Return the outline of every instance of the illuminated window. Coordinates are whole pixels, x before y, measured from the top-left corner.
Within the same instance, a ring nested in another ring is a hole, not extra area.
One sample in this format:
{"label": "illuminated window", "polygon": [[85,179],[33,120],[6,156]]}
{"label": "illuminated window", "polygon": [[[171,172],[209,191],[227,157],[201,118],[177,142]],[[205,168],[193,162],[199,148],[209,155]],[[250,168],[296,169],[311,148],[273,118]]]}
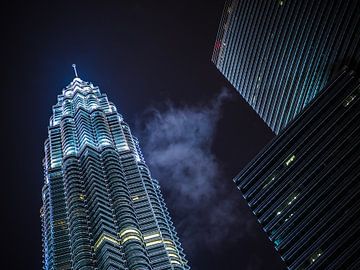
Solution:
{"label": "illuminated window", "polygon": [[291,196],[287,203],[289,205],[290,205],[297,199],[298,195],[298,194]]}
{"label": "illuminated window", "polygon": [[152,239],[153,238],[160,237],[160,235],[157,231],[156,233],[153,233],[149,235],[145,235],[144,238],[144,240]]}
{"label": "illuminated window", "polygon": [[163,242],[162,240],[154,240],[156,241],[151,241],[146,243],[146,245],[145,243],[146,247],[155,245],[160,244],[164,243]]}
{"label": "illuminated window", "polygon": [[174,244],[169,240],[164,240],[163,242],[166,244],[174,246]]}
{"label": "illuminated window", "polygon": [[130,240],[136,240],[141,242],[141,239],[137,236],[133,235],[129,235],[131,236],[128,236],[122,239],[121,243],[123,244]]}
{"label": "illuminated window", "polygon": [[179,256],[177,254],[169,253],[169,255],[167,256],[172,257],[179,258]]}
{"label": "illuminated window", "polygon": [[286,222],[293,216],[293,213],[292,213],[283,221]]}
{"label": "illuminated window", "polygon": [[281,242],[281,240],[280,239],[276,239],[274,242],[275,246],[279,246]]}
{"label": "illuminated window", "polygon": [[344,100],[342,104],[343,104],[344,107],[346,107],[350,105],[356,97],[356,94],[352,94],[350,95]]}
{"label": "illuminated window", "polygon": [[54,221],[54,227],[61,227],[61,229],[66,229],[66,224],[64,220],[56,220],[58,221]]}
{"label": "illuminated window", "polygon": [[[298,199],[300,192],[298,191],[293,193],[288,197],[288,198],[276,211],[276,216],[280,215],[281,213],[297,199]],[[287,217],[289,218],[292,216]]]}
{"label": "illuminated window", "polygon": [[119,235],[121,239],[121,243],[123,244],[127,242],[127,241],[134,240],[141,242],[142,242],[141,235],[139,231],[135,228],[127,228],[123,230],[119,233]]}
{"label": "illuminated window", "polygon": [[95,244],[94,247],[94,251],[95,251],[100,247],[103,242],[107,241],[118,245],[119,243],[119,241],[115,238],[117,237],[106,234],[102,234],[98,239]]}
{"label": "illuminated window", "polygon": [[297,156],[293,155],[285,161],[285,165],[288,166],[297,158],[295,157]]}
{"label": "illuminated window", "polygon": [[310,256],[309,260],[310,264],[313,264],[322,254],[322,250],[320,249],[318,250]]}
{"label": "illuminated window", "polygon": [[183,265],[179,262],[174,260],[170,260],[170,263],[174,264]]}
{"label": "illuminated window", "polygon": [[264,183],[263,189],[264,189],[268,186],[274,181],[276,177],[275,175],[272,175],[266,179]]}
{"label": "illuminated window", "polygon": [[125,236],[125,235],[133,233],[137,235],[139,235],[139,231],[137,229],[133,228],[130,228],[122,230],[122,232],[118,235],[121,237]]}
{"label": "illuminated window", "polygon": [[323,253],[321,249],[319,249],[314,253],[305,261],[304,262],[300,267],[299,270],[303,270],[308,269],[308,267],[316,262],[316,261],[322,254]]}

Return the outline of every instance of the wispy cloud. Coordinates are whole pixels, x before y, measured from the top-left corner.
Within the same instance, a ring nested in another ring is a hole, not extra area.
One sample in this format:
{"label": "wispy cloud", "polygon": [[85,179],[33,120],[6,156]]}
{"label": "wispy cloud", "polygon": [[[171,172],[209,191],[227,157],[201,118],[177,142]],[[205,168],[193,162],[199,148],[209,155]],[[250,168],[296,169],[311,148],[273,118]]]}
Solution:
{"label": "wispy cloud", "polygon": [[144,154],[154,177],[158,178],[163,189],[167,195],[167,203],[172,204],[176,212],[174,213],[179,221],[176,228],[182,235],[181,240],[186,248],[198,248],[204,245],[219,248],[222,241],[237,241],[247,229],[248,224],[244,220],[243,229],[239,229],[238,209],[227,197],[224,181],[231,182],[231,179],[224,179],[220,164],[212,151],[212,146],[218,122],[221,116],[221,107],[224,102],[231,97],[230,91],[225,89],[209,103],[196,106],[175,106],[169,103],[164,110],[151,109],[148,115],[141,122],[142,129],[140,133]]}

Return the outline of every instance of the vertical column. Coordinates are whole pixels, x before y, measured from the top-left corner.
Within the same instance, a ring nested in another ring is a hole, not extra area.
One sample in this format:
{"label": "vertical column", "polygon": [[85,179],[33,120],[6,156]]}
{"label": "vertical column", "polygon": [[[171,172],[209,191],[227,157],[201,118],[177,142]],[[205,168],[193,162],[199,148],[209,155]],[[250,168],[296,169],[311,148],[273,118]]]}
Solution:
{"label": "vertical column", "polygon": [[98,144],[99,147],[103,147],[109,145],[112,143],[111,136],[107,121],[105,116],[103,112],[98,110],[95,110],[91,115],[93,120],[94,128]]}
{"label": "vertical column", "polygon": [[66,203],[66,207],[68,215],[72,260],[72,269],[77,270],[84,269],[82,270],[94,269],[88,223],[87,214],[87,210],[81,196],[84,192],[83,182],[81,175],[81,170],[77,158],[74,156],[70,156],[65,159],[63,166],[65,187]]}
{"label": "vertical column", "polygon": [[61,124],[61,132],[62,142],[63,156],[65,157],[67,156],[76,154],[77,148],[76,132],[73,118],[69,117],[66,117],[62,119]]}
{"label": "vertical column", "polygon": [[102,153],[103,157],[104,170],[106,171],[109,184],[109,188],[113,204],[113,207],[119,228],[119,235],[127,263],[128,268],[132,270],[138,270],[151,269],[144,246],[142,238],[134,210],[131,201],[127,185],[120,165],[121,163],[119,155],[116,150],[109,148]]}
{"label": "vertical column", "polygon": [[84,178],[85,193],[81,195],[81,199],[85,202],[89,213],[90,230],[93,238],[93,250],[95,254],[96,262],[96,267],[99,269],[125,269],[125,263],[119,242],[118,231],[112,207],[109,191],[108,181],[103,170],[101,155],[98,151],[90,147],[80,156],[83,179]]}

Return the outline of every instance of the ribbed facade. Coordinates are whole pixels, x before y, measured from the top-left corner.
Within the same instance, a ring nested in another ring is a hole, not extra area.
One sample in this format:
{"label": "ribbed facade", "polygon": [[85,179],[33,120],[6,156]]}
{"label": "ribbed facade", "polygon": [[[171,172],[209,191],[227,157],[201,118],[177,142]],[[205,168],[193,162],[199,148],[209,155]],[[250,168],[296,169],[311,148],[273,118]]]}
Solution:
{"label": "ribbed facade", "polygon": [[157,269],[189,269],[173,225],[161,194],[159,183],[152,178],[141,153],[137,139],[132,135],[129,127],[105,94],[100,93],[99,88],[76,77],[62,92],[57,98],[57,103],[54,107],[48,130],[48,137],[45,143],[45,157],[43,161],[45,180],[42,192],[43,204],[41,211],[43,243],[43,265],[45,270],[60,269],[126,269],[130,270]]}
{"label": "ribbed facade", "polygon": [[360,0],[274,0],[230,0],[226,2],[221,21],[212,58],[213,63],[276,134],[305,107],[328,82],[331,77],[338,72],[343,65],[347,65],[354,69],[359,69],[360,55]]}
{"label": "ribbed facade", "polygon": [[288,266],[292,270],[336,269],[356,270],[360,269],[360,109],[360,79],[354,72],[344,69],[317,97],[235,178],[235,182],[270,239]]}

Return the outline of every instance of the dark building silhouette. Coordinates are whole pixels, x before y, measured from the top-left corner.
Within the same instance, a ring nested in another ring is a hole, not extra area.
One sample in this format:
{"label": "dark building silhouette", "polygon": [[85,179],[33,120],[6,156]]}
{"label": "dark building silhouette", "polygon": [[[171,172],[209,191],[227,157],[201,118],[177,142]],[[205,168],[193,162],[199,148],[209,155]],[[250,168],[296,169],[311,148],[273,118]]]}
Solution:
{"label": "dark building silhouette", "polygon": [[226,2],[213,52],[212,61],[220,71],[238,91],[275,133],[279,133],[316,95],[327,83],[331,77],[339,71],[343,65],[347,65],[356,70],[359,66],[360,52],[360,0],[255,0],[251,1],[241,0],[231,0]]}
{"label": "dark building silhouette", "polygon": [[360,125],[360,81],[356,73],[345,67],[307,106],[234,180],[266,233],[290,269],[294,270],[327,269],[339,269],[356,270],[360,269]]}
{"label": "dark building silhouette", "polygon": [[130,128],[116,108],[96,86],[80,79],[77,75],[57,98],[57,104],[53,106],[53,112],[48,129],[48,137],[45,142],[44,175],[45,179],[42,192],[43,204],[41,215],[43,235],[43,270],[69,269],[122,269],[126,270],[153,269],[190,269],[186,260],[174,227],[161,194],[159,183],[153,179],[141,153],[138,141],[131,133]]}

